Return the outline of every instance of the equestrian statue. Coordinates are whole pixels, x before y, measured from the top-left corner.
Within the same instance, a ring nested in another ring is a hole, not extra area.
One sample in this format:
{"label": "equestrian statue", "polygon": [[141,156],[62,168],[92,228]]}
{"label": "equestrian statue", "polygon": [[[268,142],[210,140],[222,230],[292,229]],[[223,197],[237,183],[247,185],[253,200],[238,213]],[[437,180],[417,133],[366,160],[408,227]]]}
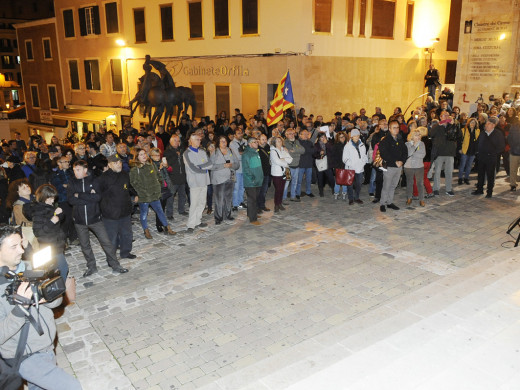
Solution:
{"label": "equestrian statue", "polygon": [[[192,113],[192,118],[194,118],[196,110],[196,101],[194,91],[190,88],[181,86],[176,87],[172,77],[162,62],[153,59],[147,54],[143,66],[145,74],[139,78],[140,83],[139,90],[130,102],[130,116],[131,118],[139,106],[144,107],[144,117],[148,116],[150,126],[154,129],[160,122],[163,117],[163,125],[165,129],[170,122],[176,106],[177,110],[177,126],[179,123],[181,112],[187,113],[188,108],[191,107]],[[153,67],[159,74],[152,71]]]}

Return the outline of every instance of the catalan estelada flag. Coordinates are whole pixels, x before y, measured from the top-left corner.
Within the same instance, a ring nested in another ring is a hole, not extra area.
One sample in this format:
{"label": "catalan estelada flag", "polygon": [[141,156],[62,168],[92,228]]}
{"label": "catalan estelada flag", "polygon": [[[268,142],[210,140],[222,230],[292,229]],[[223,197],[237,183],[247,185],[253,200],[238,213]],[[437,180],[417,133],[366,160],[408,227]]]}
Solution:
{"label": "catalan estelada flag", "polygon": [[289,72],[288,70],[282,78],[278,86],[271,104],[267,117],[267,125],[269,126],[275,124],[280,121],[283,117],[283,112],[287,109],[294,107],[294,100],[290,76]]}

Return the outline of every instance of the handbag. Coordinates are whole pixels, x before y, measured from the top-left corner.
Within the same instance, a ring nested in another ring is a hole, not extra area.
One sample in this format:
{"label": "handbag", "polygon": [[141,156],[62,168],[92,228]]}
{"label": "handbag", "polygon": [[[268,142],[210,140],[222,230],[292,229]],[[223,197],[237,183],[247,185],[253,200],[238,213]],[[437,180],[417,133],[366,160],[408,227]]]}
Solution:
{"label": "handbag", "polygon": [[328,168],[328,164],[327,157],[326,155],[321,159],[316,159],[315,162],[317,169],[320,172],[324,171]]}
{"label": "handbag", "polygon": [[288,181],[290,181],[292,178],[291,172],[289,168],[287,167],[286,167],[282,176],[282,179]]}
{"label": "handbag", "polygon": [[335,172],[335,176],[336,184],[339,185],[346,186],[350,186],[353,184],[355,176],[355,170],[347,169],[336,169]]}

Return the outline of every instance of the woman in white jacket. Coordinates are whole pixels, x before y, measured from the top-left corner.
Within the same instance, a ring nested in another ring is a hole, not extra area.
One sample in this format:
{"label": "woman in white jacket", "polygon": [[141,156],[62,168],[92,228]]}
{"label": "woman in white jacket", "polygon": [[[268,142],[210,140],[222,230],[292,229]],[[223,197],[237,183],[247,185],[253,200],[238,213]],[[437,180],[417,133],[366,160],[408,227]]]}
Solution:
{"label": "woman in white jacket", "polygon": [[283,193],[285,185],[285,179],[283,178],[285,170],[293,160],[287,149],[284,146],[284,142],[282,138],[274,135],[270,140],[271,149],[270,152],[271,174],[273,183],[275,190],[274,200],[275,208],[275,213],[285,209],[282,203]]}
{"label": "woman in white jacket", "polygon": [[359,199],[361,188],[363,182],[364,166],[368,163],[368,159],[365,145],[360,139],[360,131],[354,128],[350,133],[350,140],[346,145],[343,151],[343,161],[345,164],[345,169],[354,170],[355,172],[355,177],[351,186],[347,186],[347,192],[349,200],[349,204],[351,205],[355,202],[363,205],[363,201]]}

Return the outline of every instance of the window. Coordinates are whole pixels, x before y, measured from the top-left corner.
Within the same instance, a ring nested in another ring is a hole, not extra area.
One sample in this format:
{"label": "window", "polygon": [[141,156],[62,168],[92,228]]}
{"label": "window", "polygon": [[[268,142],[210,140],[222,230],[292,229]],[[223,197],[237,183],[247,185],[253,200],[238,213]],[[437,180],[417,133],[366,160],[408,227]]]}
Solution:
{"label": "window", "polygon": [[216,85],[216,112],[221,113],[219,112],[224,111],[229,114],[230,112],[230,96],[229,85]]}
{"label": "window", "polygon": [[359,21],[359,36],[365,37],[365,34],[366,14],[367,0],[360,0]]}
{"label": "window", "polygon": [[372,37],[393,38],[394,28],[395,15],[395,11],[396,5],[395,0],[373,0],[372,19]]}
{"label": "window", "polygon": [[189,22],[189,30],[191,39],[196,38],[203,38],[202,21],[202,13],[201,2],[200,1],[196,2],[188,2]]}
{"label": "window", "polygon": [[14,76],[12,72],[6,72],[4,73],[5,79],[5,81],[14,81]]}
{"label": "window", "polygon": [[122,92],[123,90],[123,85],[122,64],[122,60],[120,59],[111,59],[110,62],[111,73],[112,85],[112,91],[117,92]]}
{"label": "window", "polygon": [[134,20],[135,38],[135,42],[138,43],[142,42],[146,42],[145,20],[145,16],[144,9],[140,8],[142,9],[134,9]]}
{"label": "window", "polygon": [[120,32],[119,31],[118,22],[118,18],[117,3],[115,2],[105,3],[105,12],[106,22],[107,34],[116,33]]}
{"label": "window", "polygon": [[215,36],[229,36],[229,21],[228,4],[228,0],[214,0],[214,12],[215,32]]}
{"label": "window", "polygon": [[67,38],[74,37],[75,35],[74,23],[73,10],[69,9],[63,11],[63,17],[65,36]]}
{"label": "window", "polygon": [[48,90],[49,100],[49,105],[50,109],[54,109],[57,110],[58,108],[57,96],[56,87],[55,85],[49,85],[47,86]]}
{"label": "window", "polygon": [[202,84],[192,84],[191,87],[194,93],[196,101],[196,106],[197,108],[196,113],[201,117],[205,116],[204,101],[204,85]]}
{"label": "window", "polygon": [[15,65],[14,56],[4,55],[2,57],[2,68],[7,69],[14,69],[15,67]]}
{"label": "window", "polygon": [[85,77],[87,90],[101,90],[100,81],[99,69],[99,65],[98,60],[84,60]]}
{"label": "window", "polygon": [[172,5],[164,5],[160,7],[161,16],[162,38],[163,41],[170,40],[174,40],[173,29],[173,24]]}
{"label": "window", "polygon": [[332,4],[332,0],[314,0],[314,32],[318,32],[331,33],[331,20]]}
{"label": "window", "polygon": [[50,38],[44,38],[42,39],[43,47],[43,51],[44,59],[52,59],[51,43]]}
{"label": "window", "polygon": [[38,85],[32,85],[31,83],[30,87],[32,103],[33,108],[38,108],[40,107],[39,96]]}
{"label": "window", "polygon": [[258,34],[258,0],[242,0],[242,34],[245,35],[254,34]]}
{"label": "window", "polygon": [[347,23],[347,27],[346,31],[347,35],[353,35],[353,31],[354,13],[354,0],[347,0],[347,19],[346,17]]}
{"label": "window", "polygon": [[17,81],[18,85],[22,85],[22,77],[21,72],[17,72]]}
{"label": "window", "polygon": [[451,0],[450,13],[448,29],[447,44],[447,51],[458,51],[459,41],[459,29],[461,17],[462,0]]}
{"label": "window", "polygon": [[76,60],[70,60],[69,63],[69,69],[71,88],[73,90],[80,90],[79,74],[78,65],[78,61]]}
{"label": "window", "polygon": [[32,47],[32,40],[26,40],[25,43],[27,60],[34,60],[33,52]]}
{"label": "window", "polygon": [[90,7],[79,8],[78,12],[79,16],[80,26],[80,32],[81,36],[94,35],[98,35],[101,33],[100,31],[99,6],[92,6]]}
{"label": "window", "polygon": [[407,4],[406,23],[405,39],[411,39],[412,37],[413,27],[414,7],[414,2],[409,1]]}
{"label": "window", "polygon": [[16,39],[14,39],[13,42],[13,46],[14,48],[18,48],[18,44]]}

